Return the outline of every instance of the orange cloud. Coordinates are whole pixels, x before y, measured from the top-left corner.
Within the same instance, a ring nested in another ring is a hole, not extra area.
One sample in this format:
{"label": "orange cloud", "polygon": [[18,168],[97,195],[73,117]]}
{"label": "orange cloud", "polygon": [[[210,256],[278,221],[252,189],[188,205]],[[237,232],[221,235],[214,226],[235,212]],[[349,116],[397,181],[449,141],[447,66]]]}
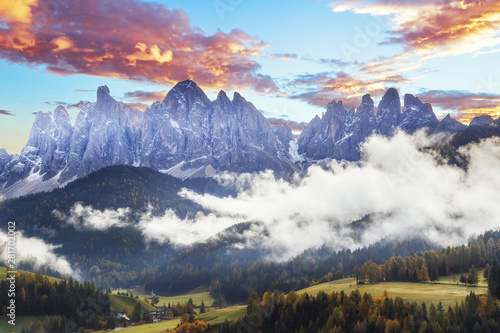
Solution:
{"label": "orange cloud", "polygon": [[167,91],[155,92],[150,92],[139,90],[131,92],[129,92],[125,93],[124,97],[125,99],[137,102],[152,102],[159,101],[163,100],[168,92]]}
{"label": "orange cloud", "polygon": [[292,81],[289,85],[298,88],[299,92],[293,92],[289,94],[291,98],[303,100],[312,105],[316,106],[325,107],[331,100],[342,100],[346,105],[357,106],[360,104],[362,96],[368,93],[373,97],[382,96],[386,90],[386,86],[393,86],[408,82],[406,78],[398,76],[387,77],[383,79],[365,78],[361,76],[352,76],[343,72],[338,72],[334,74],[330,73],[326,73],[303,75]]}
{"label": "orange cloud", "polygon": [[54,38],[51,42],[57,46],[57,48],[53,49],[53,52],[58,52],[64,50],[71,49],[73,46],[73,42],[69,38],[65,36],[61,36],[61,37]]}
{"label": "orange cloud", "polygon": [[133,103],[120,101],[119,102],[124,109],[128,108],[135,109],[142,111],[146,111],[144,110],[150,106],[150,105],[145,103],[135,102],[131,102]]}
{"label": "orange cloud", "polygon": [[278,88],[271,77],[259,74],[260,64],[252,58],[269,56],[261,52],[269,45],[241,30],[234,30],[229,33],[218,32],[212,35],[206,35],[199,29],[192,27],[187,14],[181,10],[170,10],[159,4],[134,0],[91,0],[85,1],[71,0],[59,1],[37,0],[1,1],[2,10],[13,4],[9,9],[0,11],[0,19],[8,27],[0,30],[0,57],[11,62],[45,66],[47,71],[60,75],[79,74],[153,82],[171,85],[188,78],[194,80],[206,89],[253,89],[260,93],[277,92]]}
{"label": "orange cloud", "polygon": [[473,93],[462,91],[452,91],[432,90],[419,94],[418,96],[421,100],[431,104],[435,107],[438,107],[443,110],[454,113],[459,121],[465,124],[467,124],[475,117],[480,115],[487,114],[495,118],[500,117],[500,95],[495,94],[477,93]]}
{"label": "orange cloud", "polygon": [[32,19],[31,7],[36,6],[37,4],[37,0],[17,0],[13,1],[0,1],[0,9],[1,17],[8,22],[13,23],[31,23]]}
{"label": "orange cloud", "polygon": [[144,43],[139,42],[135,46],[138,50],[133,54],[126,56],[127,59],[131,61],[131,63],[135,66],[138,60],[143,61],[155,61],[161,64],[172,61],[173,57],[173,54],[171,50],[165,50],[162,55],[160,48],[156,45],[148,46]]}
{"label": "orange cloud", "polygon": [[330,4],[334,12],[351,11],[360,14],[367,14],[385,17],[390,28],[389,33],[391,37],[387,39],[386,43],[405,45],[407,52],[411,51],[415,54],[425,58],[439,57],[451,55],[470,53],[477,53],[484,49],[492,48],[500,44],[500,38],[498,34],[500,27],[500,1],[494,0],[447,0],[435,1],[431,0],[411,1],[382,0],[370,1],[356,1],[338,0]]}
{"label": "orange cloud", "polygon": [[280,126],[284,124],[288,125],[291,128],[292,132],[299,133],[307,126],[307,122],[300,122],[300,123],[293,121],[285,119],[277,118],[267,118],[267,119],[271,125],[272,126]]}

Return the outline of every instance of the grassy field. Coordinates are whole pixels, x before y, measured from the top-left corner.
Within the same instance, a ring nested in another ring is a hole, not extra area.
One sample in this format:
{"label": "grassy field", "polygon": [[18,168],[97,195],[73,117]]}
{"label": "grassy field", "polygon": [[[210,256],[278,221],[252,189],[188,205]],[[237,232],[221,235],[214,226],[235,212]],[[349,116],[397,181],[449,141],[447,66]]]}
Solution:
{"label": "grassy field", "polygon": [[[6,267],[0,267],[0,280],[4,280],[6,279],[6,275],[7,269]],[[25,271],[17,270],[17,271],[20,275],[33,274],[35,273]],[[57,281],[61,281],[61,279],[56,278],[52,277],[48,277],[49,281],[52,282]]]}
{"label": "grassy field", "polygon": [[42,317],[32,316],[19,316],[21,317],[16,317],[16,324],[15,326],[8,324],[8,322],[9,318],[5,317],[0,317],[0,332],[5,333],[20,333],[24,327],[28,325],[32,322],[37,321],[37,320]]}
{"label": "grassy field", "polygon": [[[232,322],[245,315],[246,311],[246,306],[237,306],[216,310],[211,311],[197,317],[197,320],[202,320],[206,323],[212,325],[223,323],[226,319],[231,322]],[[124,333],[163,333],[167,330],[171,331],[171,330],[175,329],[180,322],[180,318],[174,318],[173,320],[167,321],[163,321],[159,323],[153,324],[146,324],[128,328],[121,330]],[[109,331],[104,331],[101,333],[108,332]]]}
{"label": "grassy field", "polygon": [[[159,301],[158,305],[162,306],[163,304],[167,305],[170,303],[171,305],[179,303],[184,304],[188,302],[189,298],[192,298],[194,304],[200,306],[203,299],[206,306],[211,306],[214,301],[213,297],[209,295],[208,287],[199,287],[190,292],[186,294],[175,296],[164,296],[156,295],[159,297]],[[127,291],[133,293],[134,297],[138,295],[142,300],[145,296],[150,297],[151,293],[146,292],[143,288],[136,288]],[[119,291],[113,291],[113,294],[115,294]],[[126,292],[124,290],[119,292]]]}
{"label": "grassy field", "polygon": [[156,309],[153,306],[145,302],[141,299],[133,298],[121,295],[110,295],[111,305],[111,310],[114,312],[124,312],[125,308],[128,307],[130,314],[131,314],[137,301],[140,303],[141,313],[142,314],[146,312],[153,311]]}
{"label": "grassy field", "polygon": [[[458,281],[459,284],[460,276],[463,274],[453,274],[455,275],[450,275],[442,277],[441,276],[437,282],[437,283],[441,283],[452,284],[456,285]],[[480,280],[478,286],[487,287],[487,279],[483,279],[483,270],[478,270],[478,276]],[[430,283],[434,283],[432,282],[427,282]]]}
{"label": "grassy field", "polygon": [[350,278],[335,281],[330,284],[326,283],[320,284],[298,291],[298,293],[306,292],[311,295],[316,295],[320,290],[329,293],[334,291],[338,292],[342,290],[348,293],[358,288],[361,294],[370,293],[373,297],[382,296],[386,289],[390,297],[400,297],[408,301],[415,301],[419,303],[424,302],[429,305],[432,302],[437,304],[440,300],[446,306],[454,304],[462,299],[472,291],[477,294],[487,294],[487,288],[483,286],[474,287],[452,284],[418,283],[402,282],[384,282],[373,284],[356,285],[354,278]]}
{"label": "grassy field", "polygon": [[[119,331],[125,333],[163,333],[167,330],[171,331],[177,327],[180,322],[180,318],[175,318],[169,321],[163,321],[159,323],[153,324],[146,324],[133,327],[126,328]],[[111,331],[100,331],[95,333],[102,333],[109,332]]]}
{"label": "grassy field", "polygon": [[246,315],[246,306],[242,305],[243,306],[237,306],[225,308],[223,309],[215,310],[202,314],[197,317],[197,319],[202,320],[206,323],[212,325],[222,323],[227,319],[229,322],[233,322],[239,318]]}

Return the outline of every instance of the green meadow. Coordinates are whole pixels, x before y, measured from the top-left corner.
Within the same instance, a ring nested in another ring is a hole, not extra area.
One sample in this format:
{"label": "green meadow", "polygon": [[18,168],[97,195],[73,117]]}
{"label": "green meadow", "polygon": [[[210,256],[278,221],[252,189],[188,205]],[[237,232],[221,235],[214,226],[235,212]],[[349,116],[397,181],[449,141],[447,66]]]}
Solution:
{"label": "green meadow", "polygon": [[[372,284],[368,284],[356,285],[354,278],[348,278],[335,281],[329,284],[325,283],[309,287],[298,291],[299,294],[305,292],[311,295],[315,295],[321,291],[328,293],[335,291],[339,292],[343,290],[346,294],[358,288],[361,294],[368,293],[375,297],[381,297],[386,290],[390,297],[400,297],[407,301],[414,301],[420,303],[424,302],[429,305],[431,302],[436,304],[440,301],[446,306],[459,302],[472,291],[477,294],[487,294],[487,287],[483,286],[476,286],[478,287],[452,284],[399,282],[383,282]],[[452,276],[449,281],[454,281]]]}

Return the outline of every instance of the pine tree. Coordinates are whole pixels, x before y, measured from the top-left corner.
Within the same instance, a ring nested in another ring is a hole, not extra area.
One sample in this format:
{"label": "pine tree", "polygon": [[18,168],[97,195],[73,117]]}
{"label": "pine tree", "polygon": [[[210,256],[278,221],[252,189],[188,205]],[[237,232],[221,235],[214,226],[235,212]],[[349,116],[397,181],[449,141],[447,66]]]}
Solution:
{"label": "pine tree", "polygon": [[224,303],[221,295],[219,294],[217,301],[218,307],[220,308],[224,308]]}
{"label": "pine tree", "polygon": [[203,299],[201,305],[200,310],[200,314],[205,313],[206,311],[206,307],[204,302]]}
{"label": "pine tree", "polygon": [[430,273],[430,277],[429,275],[431,281],[435,281],[439,280],[439,275],[438,271],[436,267],[433,267]]}
{"label": "pine tree", "polygon": [[493,297],[499,298],[500,296],[500,268],[498,262],[495,260],[492,265],[489,269],[488,280],[488,286],[490,293]]}
{"label": "pine tree", "polygon": [[134,306],[134,308],[131,315],[131,320],[136,322],[141,320],[140,302],[136,302]]}
{"label": "pine tree", "polygon": [[467,282],[472,285],[477,285],[479,281],[478,272],[477,274],[477,270],[473,265],[469,271],[468,277],[467,278]]}

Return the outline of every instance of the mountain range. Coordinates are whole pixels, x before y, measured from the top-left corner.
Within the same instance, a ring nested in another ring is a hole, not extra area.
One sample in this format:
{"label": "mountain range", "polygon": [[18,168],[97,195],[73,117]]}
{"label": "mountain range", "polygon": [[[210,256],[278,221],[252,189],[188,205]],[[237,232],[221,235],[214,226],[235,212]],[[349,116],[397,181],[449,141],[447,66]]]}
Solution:
{"label": "mountain range", "polygon": [[[369,94],[363,96],[360,107],[347,110],[341,101],[330,102],[325,113],[312,119],[299,136],[294,138],[291,128],[285,123],[274,127],[255,106],[236,92],[231,100],[224,91],[220,91],[216,99],[212,102],[195,82],[187,80],[176,84],[161,102],[155,102],[143,112],[136,109],[124,108],[112,97],[107,86],[97,88],[97,99],[95,103],[84,102],[73,126],[67,111],[61,104],[52,112],[37,112],[27,143],[19,155],[9,155],[5,149],[0,149],[0,196],[15,197],[55,188],[105,167],[115,165],[143,166],[181,178],[198,177],[210,177],[224,171],[240,173],[273,170],[278,177],[287,178],[311,164],[327,159],[357,161],[361,157],[359,146],[367,137],[374,133],[389,136],[398,128],[410,133],[425,127],[431,132],[455,133],[468,127],[447,115],[441,122],[437,119],[430,104],[421,102],[418,98],[406,93],[403,106],[398,92],[395,88],[388,89],[376,109]],[[493,124],[494,120],[489,116],[483,116],[474,119],[469,126]]]}

